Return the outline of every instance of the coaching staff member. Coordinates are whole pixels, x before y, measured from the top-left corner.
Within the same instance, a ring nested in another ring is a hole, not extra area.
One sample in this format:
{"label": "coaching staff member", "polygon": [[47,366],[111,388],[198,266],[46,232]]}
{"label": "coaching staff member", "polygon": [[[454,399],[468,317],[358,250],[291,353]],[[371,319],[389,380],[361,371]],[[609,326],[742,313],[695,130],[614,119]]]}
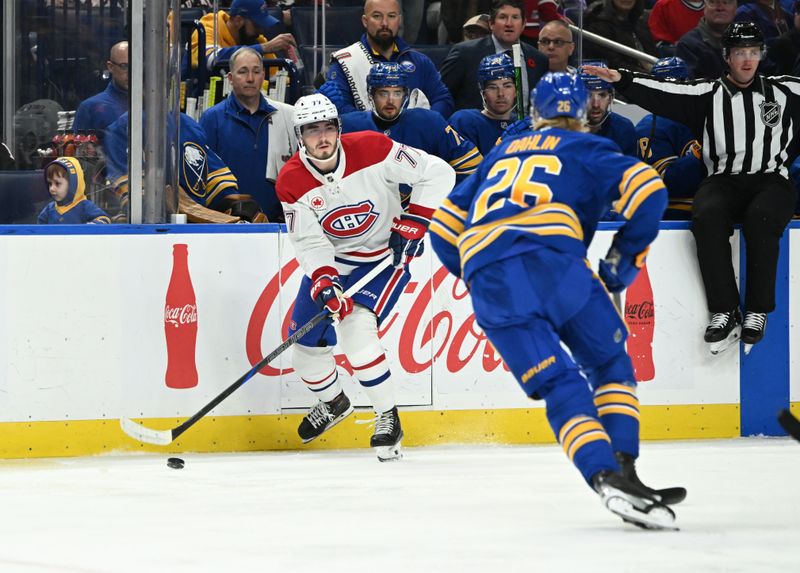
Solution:
{"label": "coaching staff member", "polygon": [[788,76],[765,77],[757,73],[758,64],[766,53],[763,36],[755,23],[734,21],[724,32],[721,45],[728,72],[720,79],[683,82],[656,79],[644,74],[587,66],[587,71],[611,82],[628,99],[653,112],[687,125],[703,146],[702,157],[707,173],[696,194],[693,206],[692,227],[711,320],[705,333],[705,342],[721,344],[734,341],[742,320],[729,240],[735,222],[741,222],[746,246],[746,274],[745,313],[741,331],[742,343],[753,344],[761,340],[765,331],[767,314],[775,308],[775,279],[780,238],[793,213],[797,193],[788,179],[788,168],[798,154],[798,140],[795,132],[800,121],[800,79]]}

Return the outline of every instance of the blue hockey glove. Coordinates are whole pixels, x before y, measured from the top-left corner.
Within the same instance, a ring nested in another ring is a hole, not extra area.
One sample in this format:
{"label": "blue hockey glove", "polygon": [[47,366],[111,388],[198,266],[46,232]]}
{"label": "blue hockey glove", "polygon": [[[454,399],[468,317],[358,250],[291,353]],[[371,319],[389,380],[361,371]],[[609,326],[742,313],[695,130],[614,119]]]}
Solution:
{"label": "blue hockey glove", "polygon": [[398,267],[407,262],[406,258],[413,258],[421,255],[424,249],[423,238],[428,227],[429,221],[423,217],[407,213],[398,218],[395,218],[393,222],[389,242],[389,246],[393,251],[393,266]]}
{"label": "blue hockey glove", "polygon": [[641,257],[622,254],[613,244],[605,258],[599,261],[598,274],[608,290],[612,293],[616,293],[622,291],[634,281],[641,267],[637,266],[637,262],[644,265],[644,257],[642,256],[640,261],[637,260]]}

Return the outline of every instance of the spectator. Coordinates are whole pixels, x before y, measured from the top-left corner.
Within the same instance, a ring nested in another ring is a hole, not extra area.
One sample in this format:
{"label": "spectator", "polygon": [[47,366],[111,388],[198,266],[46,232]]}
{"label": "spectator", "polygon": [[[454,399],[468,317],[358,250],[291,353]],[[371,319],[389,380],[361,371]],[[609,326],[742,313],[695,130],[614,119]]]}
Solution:
{"label": "spectator", "polygon": [[741,4],[736,11],[734,21],[741,22],[754,22],[759,28],[764,37],[766,46],[771,47],[774,42],[791,28],[790,19],[777,0],[753,0],[753,1]]}
{"label": "spectator", "polygon": [[269,221],[276,222],[283,220],[282,209],[275,193],[274,184],[279,170],[294,151],[296,142],[291,122],[293,107],[279,102],[269,101],[260,92],[265,75],[261,54],[252,48],[244,47],[236,51],[230,61],[230,70],[227,76],[233,92],[223,101],[207,110],[199,120],[206,134],[208,145],[230,169],[236,177],[240,191],[253,197]]}
{"label": "spectator", "polygon": [[47,182],[48,191],[53,200],[44,207],[38,217],[38,224],[107,224],[111,222],[107,214],[85,196],[85,182],[83,170],[78,160],[73,157],[59,157],[47,165],[44,171],[44,176]]}
{"label": "spectator", "polygon": [[[797,193],[788,179],[790,163],[798,153],[797,126],[800,121],[800,79],[788,76],[766,77],[757,73],[758,61],[764,57],[764,38],[756,24],[749,22],[733,22],[722,36],[723,56],[730,69],[721,80],[697,80],[688,85],[627,72],[593,67],[590,71],[615,84],[632,101],[686,125],[695,136],[703,137],[702,157],[707,173],[695,196],[692,215],[692,230],[696,243],[698,260],[711,319],[704,336],[712,354],[717,354],[737,342],[740,335],[746,352],[764,337],[768,313],[775,309],[775,285],[780,238],[793,215]],[[731,259],[730,239],[736,222],[741,222],[746,251],[746,280],[743,321],[740,306],[740,295]],[[731,109],[741,110],[731,117]]]}
{"label": "spectator", "polygon": [[105,90],[83,101],[77,109],[72,129],[76,132],[94,131],[101,141],[106,129],[124,113],[128,111],[128,94],[129,80],[128,76],[129,64],[129,56],[128,41],[116,43],[111,49],[109,59],[105,64],[111,78]]}
{"label": "spectator", "polygon": [[[236,216],[248,222],[265,222],[265,218],[258,205],[249,194],[239,193],[237,179],[219,157],[207,144],[205,134],[201,126],[186,114],[181,113],[179,121],[179,188],[192,200],[205,208]],[[104,143],[109,176],[121,206],[121,213],[114,221],[126,223],[129,199],[128,176],[128,157],[127,148],[129,115],[125,113],[109,127],[107,137]]]}
{"label": "spectator", "polygon": [[549,59],[549,72],[563,72],[574,73],[575,69],[569,65],[569,61],[574,52],[575,46],[573,35],[571,30],[564,20],[554,20],[544,25],[539,32],[538,47],[541,52]]}
{"label": "spectator", "polygon": [[441,6],[440,11],[442,24],[446,31],[446,43],[457,43],[463,41],[463,26],[465,21],[477,14],[481,14],[488,13],[491,5],[491,0],[441,0]]}
{"label": "spectator", "polygon": [[369,103],[366,80],[370,67],[377,62],[398,62],[405,66],[408,72],[409,87],[411,91],[409,106],[428,108],[438,112],[447,119],[453,112],[453,99],[443,83],[434,63],[425,55],[413,49],[397,35],[401,21],[398,0],[366,0],[362,20],[365,32],[360,41],[332,54],[331,63],[325,82],[318,91],[327,96],[337,108],[340,114],[368,109]]}
{"label": "spectator", "polygon": [[800,0],[793,6],[793,26],[789,31],[783,34],[777,39],[768,52],[769,57],[775,65],[774,73],[778,75],[795,75],[794,65],[800,51],[800,15],[797,10]]}
{"label": "spectator", "polygon": [[657,0],[647,20],[648,26],[653,39],[658,46],[666,45],[671,46],[675,45],[684,34],[695,27],[703,16],[704,0]]}
{"label": "spectator", "polygon": [[685,61],[689,69],[690,77],[697,79],[701,78],[712,79],[720,78],[726,70],[726,65],[722,56],[721,38],[723,33],[734,19],[737,6],[736,0],[705,0],[704,15],[696,27],[685,34],[679,41],[676,47],[676,55]]}
{"label": "spectator", "polygon": [[372,111],[351,112],[341,116],[343,134],[359,131],[373,131],[385,134],[393,140],[436,156],[449,163],[456,173],[456,181],[459,182],[475,171],[483,156],[472,142],[464,138],[439,114],[431,110],[417,108],[405,109],[409,97],[408,74],[405,67],[400,64],[379,62],[372,67],[367,78],[368,90]]}
{"label": "spectator", "polygon": [[[594,75],[588,73],[581,67],[580,76],[589,91],[588,105],[586,117],[589,132],[609,139],[615,142],[625,155],[637,157],[636,144],[637,140],[635,127],[629,119],[610,110],[615,96],[613,85]],[[603,61],[587,61],[585,65],[607,66]]]}
{"label": "spectator", "polygon": [[[584,16],[584,26],[586,30],[639,51],[652,55],[657,55],[657,49],[647,26],[649,13],[645,10],[643,0],[597,0],[588,7]],[[588,39],[583,43],[585,59],[604,59],[611,68],[621,67],[635,71],[649,72],[650,65],[593,43]]]}
{"label": "spectator", "polygon": [[524,6],[525,22],[523,31],[520,40],[537,47],[540,31],[543,25],[551,21],[559,20],[563,17],[559,14],[559,7],[558,0],[524,0]]}
{"label": "spectator", "polygon": [[[214,42],[215,13],[211,12],[202,17],[200,21],[206,31],[206,66],[210,71],[217,59],[229,59],[237,49],[243,46],[249,46],[265,57],[270,58],[276,57],[274,52],[282,51],[291,46],[297,47],[292,35],[288,33],[280,34],[268,41],[264,34],[271,28],[281,22],[268,14],[264,0],[233,0],[228,13],[220,9],[216,15],[217,46]],[[196,68],[198,64],[198,34],[194,32],[191,39],[191,67]]]}
{"label": "spectator", "polygon": [[[524,6],[521,0],[493,0],[490,16],[491,35],[487,37],[460,43],[453,46],[442,65],[442,79],[452,94],[457,109],[482,108],[482,100],[477,74],[480,62],[485,56],[500,53],[510,53],[513,45],[519,43],[524,23]],[[548,60],[542,53],[523,42],[521,48],[525,66],[522,75],[523,103],[526,107],[529,102],[529,94],[537,82],[548,70]]]}
{"label": "spectator", "polygon": [[512,120],[512,114],[516,106],[514,75],[515,70],[511,58],[506,54],[491,54],[483,58],[478,69],[478,79],[484,104],[482,110],[472,109],[457,110],[450,119],[451,125],[461,134],[475,143],[483,156],[489,153]]}
{"label": "spectator", "polygon": [[[706,172],[701,159],[701,146],[688,127],[665,117],[660,117],[654,114],[648,114],[636,125],[639,157],[653,167],[663,179],[669,195],[668,206],[663,219],[678,220],[690,219],[693,197]],[[652,73],[655,77],[682,81],[688,79],[689,71],[684,61],[677,57],[659,59],[652,68]]]}
{"label": "spectator", "polygon": [[479,14],[468,19],[463,26],[463,41],[473,40],[485,37],[491,33],[488,14]]}

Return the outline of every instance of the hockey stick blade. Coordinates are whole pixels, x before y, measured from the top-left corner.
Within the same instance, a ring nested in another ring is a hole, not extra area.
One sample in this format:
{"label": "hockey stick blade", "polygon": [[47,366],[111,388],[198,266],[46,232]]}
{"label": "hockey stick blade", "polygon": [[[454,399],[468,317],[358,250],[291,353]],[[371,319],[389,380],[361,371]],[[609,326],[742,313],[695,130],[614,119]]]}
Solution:
{"label": "hockey stick blade", "polygon": [[[283,342],[274,350],[187,420],[171,430],[155,430],[139,424],[128,418],[120,418],[120,425],[123,432],[132,438],[144,443],[159,445],[168,445],[206,415],[215,407],[248,381],[265,366],[277,357],[315,327],[323,320],[329,316],[328,311],[322,310]],[[346,291],[343,296],[351,297],[359,291],[382,271],[391,265],[392,257],[390,256],[380,262]]]}
{"label": "hockey stick blade", "polygon": [[778,416],[778,422],[793,439],[800,441],[800,421],[787,409],[782,409]]}

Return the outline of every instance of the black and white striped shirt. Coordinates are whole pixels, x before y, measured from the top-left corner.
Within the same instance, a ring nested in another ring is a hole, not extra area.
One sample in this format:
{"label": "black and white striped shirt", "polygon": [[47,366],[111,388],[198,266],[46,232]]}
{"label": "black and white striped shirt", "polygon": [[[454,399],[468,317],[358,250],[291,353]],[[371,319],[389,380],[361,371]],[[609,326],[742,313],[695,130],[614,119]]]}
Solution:
{"label": "black and white striped shirt", "polygon": [[614,85],[626,98],[656,114],[684,124],[702,144],[704,162],[708,175],[729,174],[778,173],[788,178],[788,169],[800,150],[797,132],[800,127],[800,78],[789,76],[767,77],[757,75],[748,88],[739,88],[726,79],[679,82],[658,79],[648,75],[621,70],[622,79]]}

